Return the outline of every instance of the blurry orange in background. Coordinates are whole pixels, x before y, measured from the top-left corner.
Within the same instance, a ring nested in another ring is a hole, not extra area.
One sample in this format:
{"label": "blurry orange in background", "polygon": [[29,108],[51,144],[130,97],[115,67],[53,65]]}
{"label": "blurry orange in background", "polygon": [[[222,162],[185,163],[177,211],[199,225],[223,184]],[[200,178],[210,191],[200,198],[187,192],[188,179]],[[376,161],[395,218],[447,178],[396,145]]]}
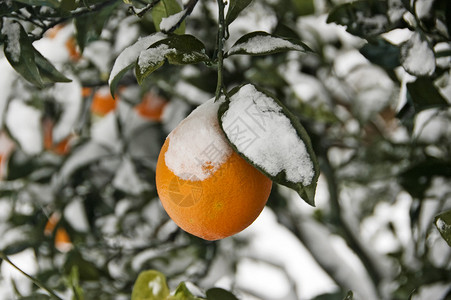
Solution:
{"label": "blurry orange in background", "polygon": [[6,169],[9,157],[15,147],[15,144],[4,131],[0,131],[0,180],[1,180],[5,177],[6,173]]}
{"label": "blurry orange in background", "polygon": [[[81,58],[81,54],[80,49],[74,36],[74,34],[70,34],[72,35],[66,40],[64,44],[67,51],[70,59],[73,61],[77,61]],[[51,28],[46,31],[45,36],[51,39],[55,39],[58,34],[66,25],[67,24],[60,23]]]}
{"label": "blurry orange in background", "polygon": [[80,59],[81,57],[81,53],[75,38],[76,37],[72,36],[66,41],[65,45],[69,55],[70,59],[71,59],[74,61],[76,61]]}
{"label": "blurry orange in background", "polygon": [[103,116],[116,109],[117,105],[117,101],[119,101],[118,97],[116,95],[116,99],[113,98],[111,94],[108,86],[104,86],[95,91],[95,92],[93,96],[91,105],[90,109],[93,114],[97,116]]}
{"label": "blurry orange in background", "polygon": [[[66,230],[62,227],[58,227],[56,230],[54,240],[54,244],[56,249],[62,252],[66,252],[70,250],[72,247],[72,243],[69,235]],[[57,225],[60,220],[61,216],[58,212],[54,212],[50,217],[47,222],[44,229],[44,235],[48,236],[50,237],[54,232]]]}
{"label": "blurry orange in background", "polygon": [[163,113],[165,108],[168,103],[168,101],[162,97],[156,94],[151,92],[147,92],[143,97],[141,102],[134,107],[134,108],[141,117],[154,121],[161,121]]}
{"label": "blurry orange in background", "polygon": [[54,144],[53,136],[54,120],[50,118],[46,117],[47,118],[44,118],[42,122],[43,136],[43,141],[44,149],[52,152],[59,155],[66,155],[70,150],[70,142],[73,137],[74,136],[70,135],[58,143]]}

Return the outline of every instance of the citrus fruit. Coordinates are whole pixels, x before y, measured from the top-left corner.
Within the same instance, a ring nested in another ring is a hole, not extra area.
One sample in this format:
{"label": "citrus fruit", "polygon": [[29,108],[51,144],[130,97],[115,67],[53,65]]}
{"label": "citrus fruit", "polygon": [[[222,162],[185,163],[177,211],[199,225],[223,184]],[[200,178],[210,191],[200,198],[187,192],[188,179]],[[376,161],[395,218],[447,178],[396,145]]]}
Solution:
{"label": "citrus fruit", "polygon": [[241,231],[250,225],[258,216],[263,209],[270,194],[272,183],[266,176],[245,160],[230,147],[219,125],[217,115],[220,103],[216,102],[212,99],[198,107],[171,132],[164,143],[159,155],[156,171],[156,182],[158,194],[163,206],[168,214],[177,225],[187,232],[207,240],[215,240],[225,238]]}
{"label": "citrus fruit", "polygon": [[44,149],[52,152],[59,155],[65,155],[69,153],[70,149],[70,143],[73,136],[70,135],[65,138],[57,143],[54,143],[53,136],[54,121],[50,118],[44,118],[42,122],[43,136],[43,141]]}
{"label": "citrus fruit", "polygon": [[164,110],[168,102],[163,98],[151,92],[147,92],[143,97],[141,102],[135,106],[135,109],[138,114],[144,118],[154,121],[161,121]]}
{"label": "citrus fruit", "polygon": [[[58,224],[60,220],[61,216],[58,212],[54,212],[49,218],[45,226],[44,231],[44,235],[51,236],[55,232],[54,242],[55,248],[62,252],[68,252],[72,247],[72,243],[68,233],[65,228],[61,227],[55,228]],[[56,228],[56,232],[55,231]]]}
{"label": "citrus fruit", "polygon": [[107,86],[103,86],[100,88],[94,93],[90,109],[93,114],[97,116],[103,116],[116,109],[117,104],[117,100],[114,99],[111,95],[109,88]]}

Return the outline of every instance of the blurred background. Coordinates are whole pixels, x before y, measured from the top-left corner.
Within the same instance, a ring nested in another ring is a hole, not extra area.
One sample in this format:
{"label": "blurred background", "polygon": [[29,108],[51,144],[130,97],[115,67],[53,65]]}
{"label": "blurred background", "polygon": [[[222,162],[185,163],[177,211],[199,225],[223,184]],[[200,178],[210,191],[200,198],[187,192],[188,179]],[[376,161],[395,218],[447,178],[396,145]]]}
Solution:
{"label": "blurred background", "polygon": [[[230,26],[226,50],[243,34],[259,30],[303,41],[312,49],[312,53],[289,52],[263,56],[231,56],[224,61],[224,82],[227,88],[250,82],[275,94],[299,119],[310,135],[321,169],[316,195],[316,207],[308,206],[294,191],[274,184],[267,206],[257,220],[243,232],[220,241],[207,242],[183,232],[170,220],[160,204],[155,187],[155,167],[160,148],[169,132],[193,109],[214,96],[216,85],[216,69],[203,64],[182,66],[166,65],[155,72],[139,86],[131,70],[120,80],[114,100],[110,93],[108,78],[116,57],[127,47],[157,30],[151,11],[140,17],[135,14],[152,1],[61,1],[45,0],[33,5],[32,1],[9,0],[0,4],[2,43],[0,57],[0,251],[21,269],[42,282],[65,299],[81,294],[87,299],[129,299],[134,282],[141,271],[153,268],[165,274],[171,291],[183,280],[204,291],[215,286],[231,291],[240,299],[294,300],[299,299],[343,299],[350,290],[356,299],[451,299],[451,154],[451,42],[451,3],[446,0],[341,1],[337,0],[254,0]],[[185,21],[185,31],[202,40],[210,57],[215,49],[218,11],[216,1],[200,0]],[[0,262],[0,299],[46,299],[41,290],[4,260]],[[51,69],[38,83],[32,67],[10,66],[17,49],[28,49],[27,41],[61,72],[59,76]],[[20,22],[29,37],[18,45],[4,44],[5,38],[17,24],[13,20]]]}

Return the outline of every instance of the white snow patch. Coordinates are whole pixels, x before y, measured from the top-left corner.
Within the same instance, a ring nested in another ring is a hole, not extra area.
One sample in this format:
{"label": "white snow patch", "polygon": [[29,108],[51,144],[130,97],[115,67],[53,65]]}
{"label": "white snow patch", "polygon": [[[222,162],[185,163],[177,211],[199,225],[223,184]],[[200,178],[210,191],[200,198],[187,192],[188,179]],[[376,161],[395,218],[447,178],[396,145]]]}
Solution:
{"label": "white snow patch", "polygon": [[182,18],[186,13],[186,9],[177,13],[162,19],[161,23],[160,24],[160,30],[163,31],[169,31],[174,27],[177,25],[177,24]]}
{"label": "white snow patch", "polygon": [[82,108],[82,104],[81,85],[78,80],[72,77],[72,81],[68,83],[56,83],[54,87],[54,97],[57,102],[62,105],[63,111],[60,117],[53,130],[53,138],[54,142],[58,142],[62,140],[68,136],[74,128],[80,114]]}
{"label": "white snow patch", "polygon": [[402,64],[406,71],[415,75],[420,75],[429,76],[433,74],[435,70],[436,65],[435,60],[435,56],[427,41],[421,37],[420,33],[415,32],[412,36],[401,48],[401,58]]}
{"label": "white snow patch", "polygon": [[169,145],[165,157],[166,164],[173,173],[184,180],[203,181],[211,175],[230,157],[232,150],[219,126],[217,114],[220,103],[219,101],[215,102],[213,98],[198,107],[169,134]]}
{"label": "white snow patch", "polygon": [[11,134],[19,143],[24,152],[32,155],[41,152],[43,148],[43,138],[41,128],[41,119],[42,115],[41,111],[24,103],[24,102],[18,99],[15,99],[10,102],[6,117],[5,122]]}
{"label": "white snow patch", "polygon": [[292,43],[284,39],[270,36],[256,36],[251,38],[245,42],[234,45],[229,51],[229,55],[231,55],[241,51],[245,51],[246,53],[253,54],[258,54],[267,53],[279,49],[283,49],[290,48],[288,49],[303,51],[303,47]]}
{"label": "white snow patch", "polygon": [[2,27],[1,33],[6,36],[7,36],[7,39],[8,43],[6,48],[6,52],[10,54],[10,59],[15,62],[19,62],[21,50],[21,46],[19,41],[20,37],[20,30],[21,32],[20,24],[11,20],[7,18],[6,18]]}
{"label": "white snow patch", "polygon": [[14,81],[17,77],[17,73],[14,70],[9,63],[6,58],[0,58],[0,72],[1,76],[0,85],[0,124],[3,124],[4,112],[7,106],[8,101],[12,91],[12,85]]}
{"label": "white snow patch", "polygon": [[167,37],[165,34],[159,32],[154,34],[140,39],[134,44],[126,48],[117,58],[113,66],[109,79],[109,84],[111,85],[112,80],[123,70],[129,66],[137,59],[140,54],[140,52],[146,49],[150,46],[158,41]]}
{"label": "white snow patch", "polygon": [[155,48],[150,48],[141,52],[138,59],[138,64],[141,69],[145,69],[158,63],[164,60],[166,55],[170,53],[174,53],[177,51],[173,48],[169,48],[169,46],[165,44],[162,44]]}
{"label": "white snow patch", "polygon": [[232,143],[237,147],[238,151],[242,153],[254,163],[262,168],[271,176],[275,176],[281,172],[285,172],[287,180],[295,183],[300,182],[304,185],[308,185],[312,182],[314,175],[313,163],[307,151],[304,143],[299,137],[290,120],[282,113],[282,109],[273,99],[262,93],[256,90],[254,86],[249,84],[244,86],[235,94],[230,99],[230,103],[229,108],[222,117],[222,125],[227,136]]}

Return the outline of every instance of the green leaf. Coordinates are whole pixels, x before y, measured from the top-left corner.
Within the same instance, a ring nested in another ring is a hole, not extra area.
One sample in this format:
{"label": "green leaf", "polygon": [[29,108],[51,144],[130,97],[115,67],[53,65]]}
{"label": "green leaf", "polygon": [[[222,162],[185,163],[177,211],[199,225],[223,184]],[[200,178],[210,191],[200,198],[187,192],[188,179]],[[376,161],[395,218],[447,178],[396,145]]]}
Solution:
{"label": "green leaf", "polygon": [[414,32],[410,39],[401,45],[400,52],[400,61],[405,70],[409,73],[416,76],[431,76],[434,72],[436,68],[436,60],[434,52],[430,44],[427,39],[422,33],[418,32]]}
{"label": "green leaf", "polygon": [[120,80],[127,72],[129,70],[134,68],[138,57],[140,55],[141,51],[145,50],[150,46],[160,40],[165,39],[167,35],[159,32],[154,34],[150,35],[139,40],[132,45],[123,50],[116,59],[109,78],[109,82],[111,94],[114,95],[117,86]]}
{"label": "green leaf", "polygon": [[253,0],[230,0],[230,2],[228,10],[226,15],[225,20],[227,26],[231,24],[237,17],[241,11],[245,9],[252,1]]}
{"label": "green leaf", "polygon": [[104,7],[100,10],[87,14],[85,14],[74,19],[74,23],[76,30],[75,36],[79,47],[82,53],[87,44],[92,41],[98,40],[101,33],[103,29],[104,25],[111,15],[116,7],[120,4],[120,1],[115,1],[112,5],[108,5]]}
{"label": "green leaf", "polygon": [[167,285],[165,276],[161,273],[157,271],[153,270],[148,270],[140,273],[133,287],[131,298],[131,300],[161,300],[166,299],[169,295],[169,289]]}
{"label": "green leaf", "polygon": [[366,57],[369,61],[386,69],[390,70],[395,68],[400,65],[400,49],[396,46],[389,43],[383,39],[378,39],[374,42],[365,44],[360,50],[360,53]]}
{"label": "green leaf", "polygon": [[212,288],[206,291],[206,295],[208,300],[238,300],[238,298],[232,294],[232,293],[221,288]]}
{"label": "green leaf", "polygon": [[147,50],[141,52],[137,60],[135,72],[139,83],[141,84],[144,79],[164,64],[166,60],[171,64],[181,65],[188,64],[192,64],[209,61],[209,57],[206,55],[205,47],[202,42],[193,36],[189,35],[173,35],[168,38],[159,41],[150,46]]}
{"label": "green leaf", "polygon": [[42,54],[37,51],[35,53],[35,62],[38,67],[43,80],[45,83],[62,82],[71,82],[72,80],[68,78],[58,71]]}
{"label": "green leaf", "polygon": [[66,77],[61,73],[39,52],[34,48],[27,34],[19,22],[12,22],[5,24],[5,28],[8,27],[8,30],[3,30],[2,32],[6,36],[4,49],[5,55],[13,68],[25,79],[31,83],[41,88],[46,84],[57,82],[70,82],[71,80]]}
{"label": "green leaf", "polygon": [[314,13],[315,11],[314,1],[312,0],[301,0],[303,1],[292,0],[294,6],[296,10],[298,16],[304,16],[309,15]]}
{"label": "green leaf", "polygon": [[195,297],[189,290],[184,282],[181,282],[177,288],[174,294],[174,295],[169,297],[168,300],[202,300],[202,298]]}
{"label": "green leaf", "polygon": [[416,113],[425,109],[437,107],[445,107],[450,106],[446,100],[440,93],[431,78],[425,77],[419,77],[413,82],[407,83],[407,89],[414,105]]}
{"label": "green leaf", "polygon": [[405,190],[415,198],[419,199],[423,199],[426,191],[429,187],[432,180],[436,176],[443,176],[451,179],[451,162],[437,159],[435,158],[427,158],[425,160],[413,165],[404,171],[399,175],[399,179],[401,184]]}
{"label": "green leaf", "polygon": [[451,248],[451,209],[440,214],[435,217],[435,224],[440,233],[443,238],[448,244]]}
{"label": "green leaf", "polygon": [[[155,28],[160,32],[160,24],[163,18],[166,18],[170,16],[178,13],[182,11],[182,9],[179,4],[176,0],[162,0],[156,5],[155,5],[151,11],[151,15],[154,23]],[[185,34],[185,22],[182,22],[180,26],[173,32],[176,34]]]}
{"label": "green leaf", "polygon": [[[42,88],[44,84],[35,61],[35,53],[36,51],[32,45],[32,43],[24,29],[19,22],[12,21],[6,22],[3,25],[2,34],[6,35],[5,41],[4,52],[6,57],[11,65],[24,79],[37,86]],[[5,28],[9,28],[6,31]]]}
{"label": "green leaf", "polygon": [[371,36],[375,36],[391,29],[394,25],[389,24],[387,16],[387,1],[379,0],[363,0],[359,1],[355,1],[336,6],[330,13],[327,20],[328,24],[333,22],[340,25],[346,26],[346,30],[352,34],[362,37],[367,38]]}
{"label": "green leaf", "polygon": [[314,198],[319,172],[319,167],[308,135],[299,121],[279,100],[265,92],[259,90],[252,85],[248,84],[237,88],[231,91],[228,99],[221,104],[218,113],[219,123],[232,147],[236,152],[275,182],[293,189],[309,204],[314,206]]}
{"label": "green leaf", "polygon": [[300,41],[278,37],[265,32],[259,31],[255,31],[247,34],[241,37],[231,48],[228,52],[227,56],[239,54],[256,55],[266,55],[280,52],[293,50],[302,52],[311,51],[309,47]]}

